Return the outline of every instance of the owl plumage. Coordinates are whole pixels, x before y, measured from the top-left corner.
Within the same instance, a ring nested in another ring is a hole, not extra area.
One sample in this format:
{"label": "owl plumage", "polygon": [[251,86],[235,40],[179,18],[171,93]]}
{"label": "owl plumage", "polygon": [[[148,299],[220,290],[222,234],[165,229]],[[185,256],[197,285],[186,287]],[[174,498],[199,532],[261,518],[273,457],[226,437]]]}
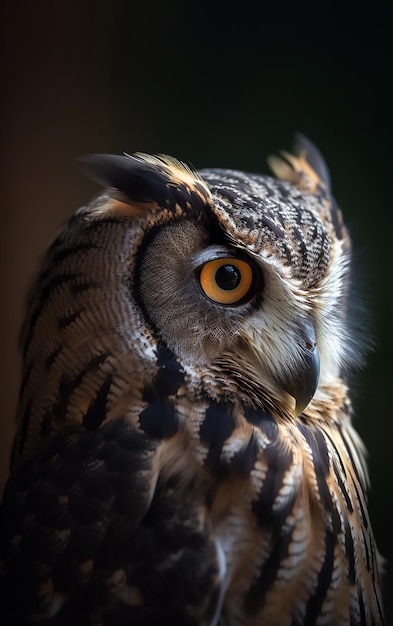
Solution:
{"label": "owl plumage", "polygon": [[350,240],[331,192],[328,170],[320,154],[306,138],[299,137],[295,154],[270,159],[276,178],[228,170],[194,170],[167,156],[86,156],[83,166],[106,190],[74,214],[50,247],[29,303],[29,312],[23,333],[23,371],[11,475],[4,494],[1,516],[3,623],[90,626],[154,625],[215,626],[383,624],[379,578],[381,566],[367,511],[366,493],[368,481],[363,446],[351,423],[352,410],[345,373],[360,359],[348,316],[350,273]]}

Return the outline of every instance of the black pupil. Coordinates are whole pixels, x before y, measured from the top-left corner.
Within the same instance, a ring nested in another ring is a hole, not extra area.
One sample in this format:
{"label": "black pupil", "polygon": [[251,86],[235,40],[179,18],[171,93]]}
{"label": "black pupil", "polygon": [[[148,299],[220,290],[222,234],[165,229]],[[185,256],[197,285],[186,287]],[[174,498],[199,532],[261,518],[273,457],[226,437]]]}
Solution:
{"label": "black pupil", "polygon": [[239,270],[233,265],[228,264],[220,267],[217,271],[215,275],[216,284],[223,290],[232,290],[236,288],[239,284],[241,280],[241,274]]}

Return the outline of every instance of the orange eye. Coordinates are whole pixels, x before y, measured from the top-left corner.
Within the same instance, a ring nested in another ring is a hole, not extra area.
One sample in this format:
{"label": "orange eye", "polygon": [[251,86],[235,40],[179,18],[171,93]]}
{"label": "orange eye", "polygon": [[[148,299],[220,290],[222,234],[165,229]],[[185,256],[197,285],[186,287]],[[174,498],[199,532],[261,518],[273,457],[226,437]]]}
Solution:
{"label": "orange eye", "polygon": [[253,279],[253,274],[251,266],[246,262],[236,258],[224,257],[208,261],[202,268],[199,277],[200,285],[205,295],[217,304],[230,305],[237,304],[245,298],[250,290]]}

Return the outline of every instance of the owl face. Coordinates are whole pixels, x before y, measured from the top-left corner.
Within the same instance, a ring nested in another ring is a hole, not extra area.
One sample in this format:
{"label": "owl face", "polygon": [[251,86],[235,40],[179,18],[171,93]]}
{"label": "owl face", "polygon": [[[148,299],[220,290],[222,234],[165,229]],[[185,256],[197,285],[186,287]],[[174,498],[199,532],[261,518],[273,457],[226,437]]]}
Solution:
{"label": "owl face", "polygon": [[[293,161],[292,178],[297,167],[297,183],[227,170],[206,170],[197,174],[173,159],[141,155],[134,157],[87,157],[88,168],[104,185],[113,187],[110,201],[91,212],[92,219],[107,219],[108,215],[122,217],[132,233],[133,242],[128,244],[136,252],[132,264],[130,297],[134,302],[133,318],[140,311],[139,325],[149,327],[149,351],[153,343],[162,341],[192,378],[206,381],[207,374],[225,368],[236,394],[242,391],[247,395],[251,386],[262,404],[267,390],[280,398],[281,404],[298,413],[306,407],[315,393],[321,375],[323,381],[337,374],[337,366],[343,353],[342,302],[348,261],[340,215],[330,195],[327,183],[314,171],[304,173],[305,160]],[[283,164],[274,162],[277,172],[282,172]],[[330,289],[333,266],[335,289]]]}

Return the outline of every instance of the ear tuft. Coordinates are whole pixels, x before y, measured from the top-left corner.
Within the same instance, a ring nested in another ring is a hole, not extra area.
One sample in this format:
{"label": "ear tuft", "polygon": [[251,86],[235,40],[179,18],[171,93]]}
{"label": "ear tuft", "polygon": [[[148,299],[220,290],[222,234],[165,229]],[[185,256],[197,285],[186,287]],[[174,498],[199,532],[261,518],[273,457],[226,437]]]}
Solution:
{"label": "ear tuft", "polygon": [[177,204],[182,207],[186,202],[207,204],[211,198],[208,186],[192,169],[179,161],[165,155],[153,156],[139,153],[134,155],[115,155],[105,154],[87,155],[79,159],[85,172],[94,180],[106,187],[115,191],[115,195],[125,202],[142,203],[152,203],[162,207],[172,208]]}
{"label": "ear tuft", "polygon": [[308,191],[312,193],[316,193],[318,188],[322,186],[329,191],[331,190],[331,184],[329,172],[326,164],[321,154],[314,144],[305,136],[300,133],[295,134],[294,150],[294,154],[282,151],[281,156],[272,156],[267,159],[270,167],[274,173],[279,179],[291,182],[304,191]]}

